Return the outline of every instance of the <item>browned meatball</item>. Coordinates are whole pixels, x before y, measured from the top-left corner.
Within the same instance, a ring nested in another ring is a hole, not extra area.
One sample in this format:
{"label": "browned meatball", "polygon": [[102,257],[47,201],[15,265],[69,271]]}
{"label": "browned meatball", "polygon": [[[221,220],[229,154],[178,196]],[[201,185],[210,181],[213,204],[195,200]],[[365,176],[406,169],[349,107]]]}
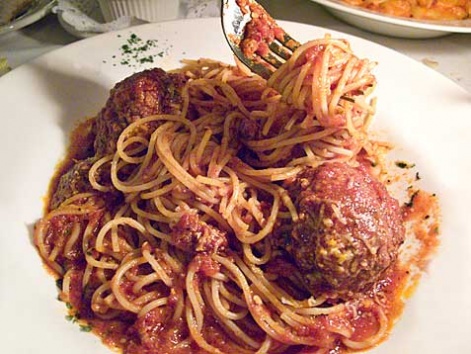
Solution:
{"label": "browned meatball", "polygon": [[51,209],[55,209],[64,201],[75,194],[92,191],[93,189],[90,184],[88,178],[89,172],[94,160],[92,157],[84,160],[78,161],[65,173],[60,178],[57,186],[52,196],[50,205]]}
{"label": "browned meatball", "polygon": [[[112,90],[106,104],[97,117],[94,126],[94,156],[83,160],[79,160],[73,165],[60,177],[58,185],[52,197],[50,205],[52,209],[57,208],[66,199],[78,193],[89,192],[93,190],[89,182],[88,175],[90,168],[99,157],[113,152],[118,138],[122,131],[132,122],[150,115],[164,113],[174,113],[178,111],[181,100],[181,93],[185,80],[184,76],[180,74],[170,74],[159,68],[136,73],[116,84]],[[110,184],[109,180],[104,183]]]}
{"label": "browned meatball", "polygon": [[[51,210],[55,209],[63,202],[69,198],[79,193],[94,192],[96,193],[89,181],[89,172],[96,159],[92,157],[86,159],[77,161],[63,174],[59,178],[57,186],[51,198],[50,205]],[[106,186],[112,187],[108,169],[101,169],[95,177],[100,184]],[[101,193],[103,200],[113,203],[114,202],[121,197],[120,192],[112,188],[109,192]]]}
{"label": "browned meatball", "polygon": [[289,186],[289,191],[296,204],[300,217],[298,222],[293,225],[290,242],[287,249],[304,275],[306,285],[314,293],[332,293],[343,294],[364,290],[379,278],[383,271],[393,264],[397,258],[399,247],[404,240],[405,231],[398,202],[388,194],[386,188],[362,167],[355,168],[345,163],[325,163],[315,169],[304,169]]}
{"label": "browned meatball", "polygon": [[159,68],[155,68],[134,74],[120,82],[111,90],[110,95],[105,106],[97,117],[96,126],[96,130],[95,150],[97,155],[101,156],[114,151],[115,145],[118,138],[121,133],[128,125],[137,120],[151,115],[163,113],[176,113],[179,109],[179,103],[181,103],[181,93],[185,80],[183,74],[168,73]]}
{"label": "browned meatball", "polygon": [[177,247],[188,252],[216,253],[220,250],[227,248],[228,242],[226,235],[226,233],[213,226],[208,224],[201,220],[197,213],[190,212],[186,212],[181,217],[177,223],[172,227],[171,236],[173,244]]}

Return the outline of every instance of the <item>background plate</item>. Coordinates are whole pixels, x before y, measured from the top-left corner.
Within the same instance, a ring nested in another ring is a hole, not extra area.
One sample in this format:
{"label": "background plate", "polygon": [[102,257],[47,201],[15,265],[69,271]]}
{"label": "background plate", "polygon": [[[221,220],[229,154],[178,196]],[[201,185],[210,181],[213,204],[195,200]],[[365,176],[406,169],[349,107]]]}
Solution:
{"label": "background plate", "polygon": [[325,7],[332,14],[342,20],[354,26],[371,32],[395,37],[410,38],[431,38],[438,37],[453,33],[471,33],[471,19],[459,21],[427,21],[413,20],[385,15],[375,12],[346,4],[339,0],[310,0]]}
{"label": "background plate", "polygon": [[[2,352],[20,354],[34,353],[55,354],[112,353],[93,334],[81,332],[77,325],[66,321],[66,305],[56,300],[57,292],[53,279],[45,270],[31,241],[32,226],[42,216],[44,196],[57,163],[63,157],[69,133],[79,119],[95,115],[104,104],[110,89],[118,81],[136,71],[152,66],[159,66],[168,69],[177,67],[182,58],[213,58],[233,63],[233,57],[223,37],[219,18],[186,20],[145,25],[82,40],[44,56],[14,70],[0,78],[0,102],[2,122],[0,142],[2,172],[0,176],[0,214],[2,229],[0,239],[0,331],[2,335]],[[415,163],[425,189],[438,194],[443,208],[442,243],[416,293],[406,306],[404,314],[394,329],[390,339],[370,352],[385,354],[436,354],[469,352],[469,334],[471,330],[471,226],[469,214],[471,162],[469,158],[471,122],[471,95],[454,83],[431,69],[407,57],[382,46],[348,35],[308,25],[280,21],[280,25],[301,41],[322,37],[329,31],[333,36],[347,38],[358,57],[366,57],[379,63],[375,71],[378,81],[376,93],[378,99],[377,114],[373,129],[397,146],[395,153],[400,159]],[[153,40],[154,45],[147,52],[138,54],[153,57],[154,63],[141,64],[141,60],[125,56],[120,49],[133,34],[144,40]]]}

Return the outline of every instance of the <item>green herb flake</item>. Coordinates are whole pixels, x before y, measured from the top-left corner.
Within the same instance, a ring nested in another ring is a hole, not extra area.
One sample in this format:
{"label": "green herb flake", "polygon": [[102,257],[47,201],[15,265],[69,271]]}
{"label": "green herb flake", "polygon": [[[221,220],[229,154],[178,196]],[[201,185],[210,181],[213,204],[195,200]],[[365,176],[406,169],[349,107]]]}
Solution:
{"label": "green herb flake", "polygon": [[80,325],[80,331],[85,332],[91,332],[92,330],[92,326],[88,325]]}
{"label": "green herb flake", "polygon": [[131,48],[129,47],[130,46],[126,44],[121,46],[121,51],[122,49],[123,53],[127,54],[132,53]]}
{"label": "green herb flake", "polygon": [[340,98],[346,101],[353,103],[355,103],[355,100],[353,98],[346,96],[341,96]]}
{"label": "green herb flake", "polygon": [[[154,63],[156,57],[162,58],[168,52],[168,48],[164,50],[160,50],[155,54],[153,48],[157,48],[158,40],[152,39],[144,40],[134,33],[131,33],[124,44],[119,47],[120,50],[119,63],[121,65],[135,68],[148,63]],[[117,55],[113,55],[112,58],[117,59]],[[116,67],[116,64],[112,65]]]}
{"label": "green herb flake", "polygon": [[418,191],[415,191],[412,195],[409,201],[410,202],[405,203],[405,206],[409,208],[412,208],[414,203],[414,200],[418,193]]}
{"label": "green herb flake", "polygon": [[72,314],[68,314],[70,315],[66,315],[65,318],[68,321],[74,323],[76,323],[78,320],[77,316]]}
{"label": "green herb flake", "polygon": [[406,162],[402,161],[397,161],[396,160],[395,165],[398,167],[402,169],[406,169],[407,167],[407,169],[415,167],[415,164],[410,164]]}
{"label": "green herb flake", "polygon": [[139,61],[141,64],[146,63],[153,63],[153,61],[154,61],[152,56],[147,56],[149,57],[146,57],[139,59]]}
{"label": "green herb flake", "polygon": [[61,278],[57,278],[55,284],[56,282],[56,287],[60,289],[62,289],[63,283],[63,279]]}

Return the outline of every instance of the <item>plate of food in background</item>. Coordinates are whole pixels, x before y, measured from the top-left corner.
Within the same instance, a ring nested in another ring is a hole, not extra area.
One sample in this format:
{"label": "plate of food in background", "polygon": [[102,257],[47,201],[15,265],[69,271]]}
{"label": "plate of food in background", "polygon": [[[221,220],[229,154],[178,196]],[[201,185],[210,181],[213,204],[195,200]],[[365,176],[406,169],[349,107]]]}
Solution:
{"label": "plate of food in background", "polygon": [[374,1],[368,0],[311,0],[323,6],[334,16],[356,27],[375,33],[394,37],[409,38],[433,38],[455,33],[471,33],[471,13],[466,0],[457,0],[452,3],[445,0],[440,2],[401,0]]}

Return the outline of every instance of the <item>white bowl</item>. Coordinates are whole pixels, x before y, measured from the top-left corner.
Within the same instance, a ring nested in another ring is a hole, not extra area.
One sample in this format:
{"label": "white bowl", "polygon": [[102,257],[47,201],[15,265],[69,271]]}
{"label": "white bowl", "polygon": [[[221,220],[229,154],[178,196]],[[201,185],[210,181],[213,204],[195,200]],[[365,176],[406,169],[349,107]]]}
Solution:
{"label": "white bowl", "polygon": [[156,22],[170,20],[178,18],[180,1],[176,0],[99,0],[99,4],[105,21],[109,22],[123,16],[133,16],[139,19],[151,22]]}

